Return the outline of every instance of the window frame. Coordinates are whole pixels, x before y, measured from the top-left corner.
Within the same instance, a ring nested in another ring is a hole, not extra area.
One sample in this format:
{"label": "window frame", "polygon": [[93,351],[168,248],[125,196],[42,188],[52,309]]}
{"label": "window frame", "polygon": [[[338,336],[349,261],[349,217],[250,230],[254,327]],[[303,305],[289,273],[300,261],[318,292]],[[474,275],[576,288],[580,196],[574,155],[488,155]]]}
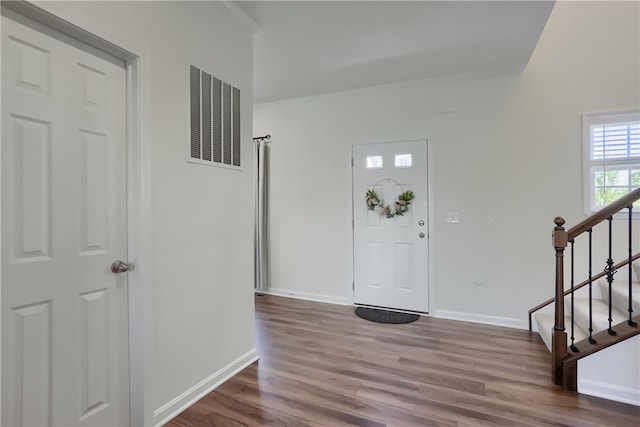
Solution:
{"label": "window frame", "polygon": [[[583,148],[583,207],[585,214],[591,215],[604,207],[595,206],[595,195],[594,180],[592,174],[592,168],[595,166],[604,165],[605,171],[608,165],[610,170],[623,168],[629,170],[632,166],[636,165],[640,166],[640,155],[636,158],[635,156],[615,159],[592,160],[592,140],[591,127],[595,125],[603,125],[638,121],[640,124],[640,109],[629,109],[625,110],[595,113],[585,113],[582,117],[583,126],[582,130]],[[634,207],[633,212],[633,218],[640,218],[640,207]],[[630,182],[629,187],[633,189]]]}

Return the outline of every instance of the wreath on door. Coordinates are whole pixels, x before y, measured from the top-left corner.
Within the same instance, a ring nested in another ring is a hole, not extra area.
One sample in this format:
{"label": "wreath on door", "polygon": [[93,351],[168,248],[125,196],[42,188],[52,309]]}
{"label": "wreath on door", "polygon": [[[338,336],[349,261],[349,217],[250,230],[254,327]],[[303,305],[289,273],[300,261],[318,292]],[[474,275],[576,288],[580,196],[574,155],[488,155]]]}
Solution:
{"label": "wreath on door", "polygon": [[[412,190],[408,190],[401,192],[393,205],[385,205],[383,200],[378,196],[374,189],[368,189],[365,197],[368,210],[372,211],[379,210],[380,215],[388,218],[392,218],[395,216],[403,216],[408,211],[412,201],[415,197]],[[402,188],[398,182],[389,178],[385,181],[394,181]],[[373,185],[374,188],[380,181]]]}

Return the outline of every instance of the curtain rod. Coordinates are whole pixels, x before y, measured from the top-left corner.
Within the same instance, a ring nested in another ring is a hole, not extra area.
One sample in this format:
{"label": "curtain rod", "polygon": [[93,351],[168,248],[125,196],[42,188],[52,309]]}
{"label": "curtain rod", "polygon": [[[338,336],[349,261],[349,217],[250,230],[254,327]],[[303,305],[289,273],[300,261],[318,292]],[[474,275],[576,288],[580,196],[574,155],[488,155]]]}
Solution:
{"label": "curtain rod", "polygon": [[257,137],[253,137],[253,141],[255,142],[259,142],[272,139],[271,138],[271,135],[267,134],[268,135]]}

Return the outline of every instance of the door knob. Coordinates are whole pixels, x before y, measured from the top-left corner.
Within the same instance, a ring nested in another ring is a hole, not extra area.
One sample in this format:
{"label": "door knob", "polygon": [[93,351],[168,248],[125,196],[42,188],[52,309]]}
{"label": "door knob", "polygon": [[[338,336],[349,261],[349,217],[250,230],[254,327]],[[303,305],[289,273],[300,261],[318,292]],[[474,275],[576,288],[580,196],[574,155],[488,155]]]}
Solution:
{"label": "door knob", "polygon": [[418,236],[421,238],[424,238],[426,236],[425,233],[421,232],[420,232]]}
{"label": "door knob", "polygon": [[111,271],[114,273],[119,273],[126,272],[130,269],[131,265],[119,260],[117,260],[111,264]]}

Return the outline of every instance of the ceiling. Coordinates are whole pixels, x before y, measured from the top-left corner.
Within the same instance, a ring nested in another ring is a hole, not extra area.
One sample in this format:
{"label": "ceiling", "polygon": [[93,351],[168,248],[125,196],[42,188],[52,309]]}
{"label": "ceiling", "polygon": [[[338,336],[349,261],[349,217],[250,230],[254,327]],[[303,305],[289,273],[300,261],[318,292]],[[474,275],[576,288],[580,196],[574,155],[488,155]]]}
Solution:
{"label": "ceiling", "polygon": [[553,7],[553,1],[515,1],[238,1],[234,3],[259,24],[254,42],[254,102],[260,103],[379,85],[424,79],[438,76],[485,71],[510,67],[524,67],[528,62]]}

